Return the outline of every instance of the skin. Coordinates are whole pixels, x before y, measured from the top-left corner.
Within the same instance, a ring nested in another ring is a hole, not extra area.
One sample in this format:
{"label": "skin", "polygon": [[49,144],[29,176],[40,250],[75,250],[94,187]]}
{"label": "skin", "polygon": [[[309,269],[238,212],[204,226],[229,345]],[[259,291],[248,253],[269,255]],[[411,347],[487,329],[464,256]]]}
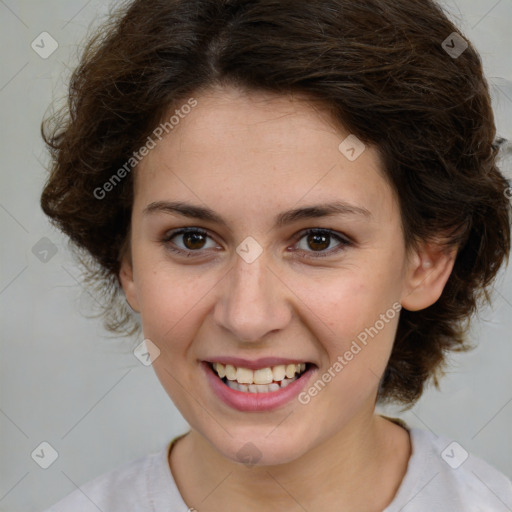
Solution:
{"label": "skin", "polygon": [[[222,355],[254,359],[271,356],[313,362],[319,368],[309,386],[349,349],[351,342],[397,302],[407,309],[418,310],[433,304],[439,297],[453,267],[455,250],[444,252],[432,242],[406,251],[396,195],[385,178],[377,150],[369,145],[355,161],[349,161],[337,147],[349,133],[334,123],[327,113],[304,98],[243,91],[231,88],[215,88],[194,96],[199,104],[147,155],[136,170],[129,250],[123,255],[120,277],[130,307],[140,312],[144,333],[162,352],[152,364],[161,383],[192,429],[171,451],[170,468],[187,505],[203,511],[323,510],[380,511],[391,502],[405,474],[411,448],[407,431],[374,413],[378,385],[389,358],[399,318],[390,319],[374,338],[306,406],[295,400],[272,412],[241,412],[226,405],[214,394],[199,366],[201,361]],[[273,218],[282,211],[339,200],[369,211],[370,215],[346,214],[304,219],[276,228]],[[159,201],[180,201],[210,208],[225,220],[226,226],[162,211],[144,213],[146,206]],[[309,228],[328,229],[353,241],[344,247],[334,236],[324,246],[300,233]],[[264,251],[253,263],[247,263],[235,250],[248,235],[254,238]],[[240,463],[236,453],[249,441],[257,447],[260,458],[253,467]],[[182,235],[163,241],[171,231],[187,226],[207,230],[209,237],[193,241]],[[169,248],[197,251],[191,256],[175,254]]]}

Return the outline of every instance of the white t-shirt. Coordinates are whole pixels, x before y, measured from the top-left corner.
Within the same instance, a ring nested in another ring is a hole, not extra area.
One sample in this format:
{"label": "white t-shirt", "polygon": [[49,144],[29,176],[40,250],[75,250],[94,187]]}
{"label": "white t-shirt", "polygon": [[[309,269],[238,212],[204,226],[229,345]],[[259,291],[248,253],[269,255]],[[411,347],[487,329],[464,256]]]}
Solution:
{"label": "white t-shirt", "polygon": [[[423,430],[406,427],[410,434],[412,450],[405,476],[393,501],[383,512],[509,512],[512,508],[512,482],[501,473],[480,459],[466,452],[460,445]],[[168,454],[176,438],[157,452],[134,460],[83,485],[44,512],[141,512],[188,512],[193,509],[186,505],[177,488],[168,463]]]}

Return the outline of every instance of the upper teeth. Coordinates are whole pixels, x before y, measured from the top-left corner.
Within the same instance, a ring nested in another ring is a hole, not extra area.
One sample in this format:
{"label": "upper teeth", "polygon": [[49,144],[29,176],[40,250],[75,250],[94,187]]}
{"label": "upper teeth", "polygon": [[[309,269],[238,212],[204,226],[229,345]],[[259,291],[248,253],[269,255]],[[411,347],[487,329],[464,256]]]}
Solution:
{"label": "upper teeth", "polygon": [[283,365],[279,365],[271,367],[262,368],[254,371],[250,369],[241,367],[236,367],[232,365],[224,365],[221,363],[213,363],[213,367],[221,379],[224,377],[231,381],[236,381],[241,384],[269,384],[274,381],[278,382],[283,380],[286,377],[292,379],[296,373],[300,373],[305,370],[306,364],[304,363]]}

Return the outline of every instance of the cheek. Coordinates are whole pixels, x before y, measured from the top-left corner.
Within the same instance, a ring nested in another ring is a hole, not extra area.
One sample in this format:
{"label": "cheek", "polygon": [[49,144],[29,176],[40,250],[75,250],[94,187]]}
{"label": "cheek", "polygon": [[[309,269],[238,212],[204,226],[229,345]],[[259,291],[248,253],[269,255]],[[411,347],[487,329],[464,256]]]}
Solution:
{"label": "cheek", "polygon": [[205,309],[207,305],[209,291],[213,291],[220,277],[213,273],[190,266],[185,269],[167,264],[158,262],[152,265],[141,266],[138,275],[138,297],[144,334],[148,338],[153,340],[159,346],[165,347],[169,351],[175,352],[183,349],[188,340],[193,338],[194,331],[201,316],[206,314]]}
{"label": "cheek", "polygon": [[[188,402],[191,391],[187,384],[194,376],[195,367],[192,363],[194,359],[191,348],[202,318],[207,314],[207,292],[214,284],[214,280],[209,277],[207,273],[202,274],[185,271],[176,267],[172,268],[167,265],[158,264],[151,269],[139,274],[139,298],[144,337],[151,340],[161,352],[152,364],[154,371],[166,392],[180,410],[186,410],[191,406]],[[184,393],[184,387],[189,391]]]}
{"label": "cheek", "polygon": [[298,282],[298,294],[306,305],[316,316],[327,332],[336,338],[345,340],[356,337],[361,331],[371,326],[389,309],[399,296],[397,286],[389,278],[389,273],[374,273],[360,268],[356,271],[341,271],[338,278],[327,277],[322,281],[304,280]]}
{"label": "cheek", "polygon": [[396,301],[398,294],[396,277],[375,267],[366,266],[357,270],[341,272],[339,278],[327,280],[314,286],[308,281],[303,281],[302,295],[309,310],[309,318],[314,326],[313,331],[320,345],[320,349],[323,354],[322,365],[318,378],[324,378],[332,382],[331,390],[335,391],[336,401],[345,407],[350,403],[355,404],[368,397],[378,385],[379,380],[387,364],[392,348],[399,316],[399,305]]}

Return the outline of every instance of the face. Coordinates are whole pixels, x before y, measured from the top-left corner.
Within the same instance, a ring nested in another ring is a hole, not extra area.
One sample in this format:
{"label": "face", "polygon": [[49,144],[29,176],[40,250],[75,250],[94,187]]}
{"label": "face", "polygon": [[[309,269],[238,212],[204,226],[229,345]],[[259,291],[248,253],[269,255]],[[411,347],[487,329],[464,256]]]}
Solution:
{"label": "face", "polygon": [[121,279],[129,304],[140,313],[145,337],[161,350],[153,365],[160,381],[191,427],[222,455],[237,462],[252,442],[259,464],[288,463],[341,432],[362,428],[372,415],[379,382],[390,356],[399,316],[399,305],[411,291],[412,264],[418,266],[419,259],[406,257],[399,210],[394,193],[384,178],[377,151],[369,146],[353,161],[337,148],[349,134],[335,127],[328,115],[303,99],[243,92],[232,89],[218,89],[196,96],[197,104],[149,153],[136,170],[129,256],[123,259]]}

